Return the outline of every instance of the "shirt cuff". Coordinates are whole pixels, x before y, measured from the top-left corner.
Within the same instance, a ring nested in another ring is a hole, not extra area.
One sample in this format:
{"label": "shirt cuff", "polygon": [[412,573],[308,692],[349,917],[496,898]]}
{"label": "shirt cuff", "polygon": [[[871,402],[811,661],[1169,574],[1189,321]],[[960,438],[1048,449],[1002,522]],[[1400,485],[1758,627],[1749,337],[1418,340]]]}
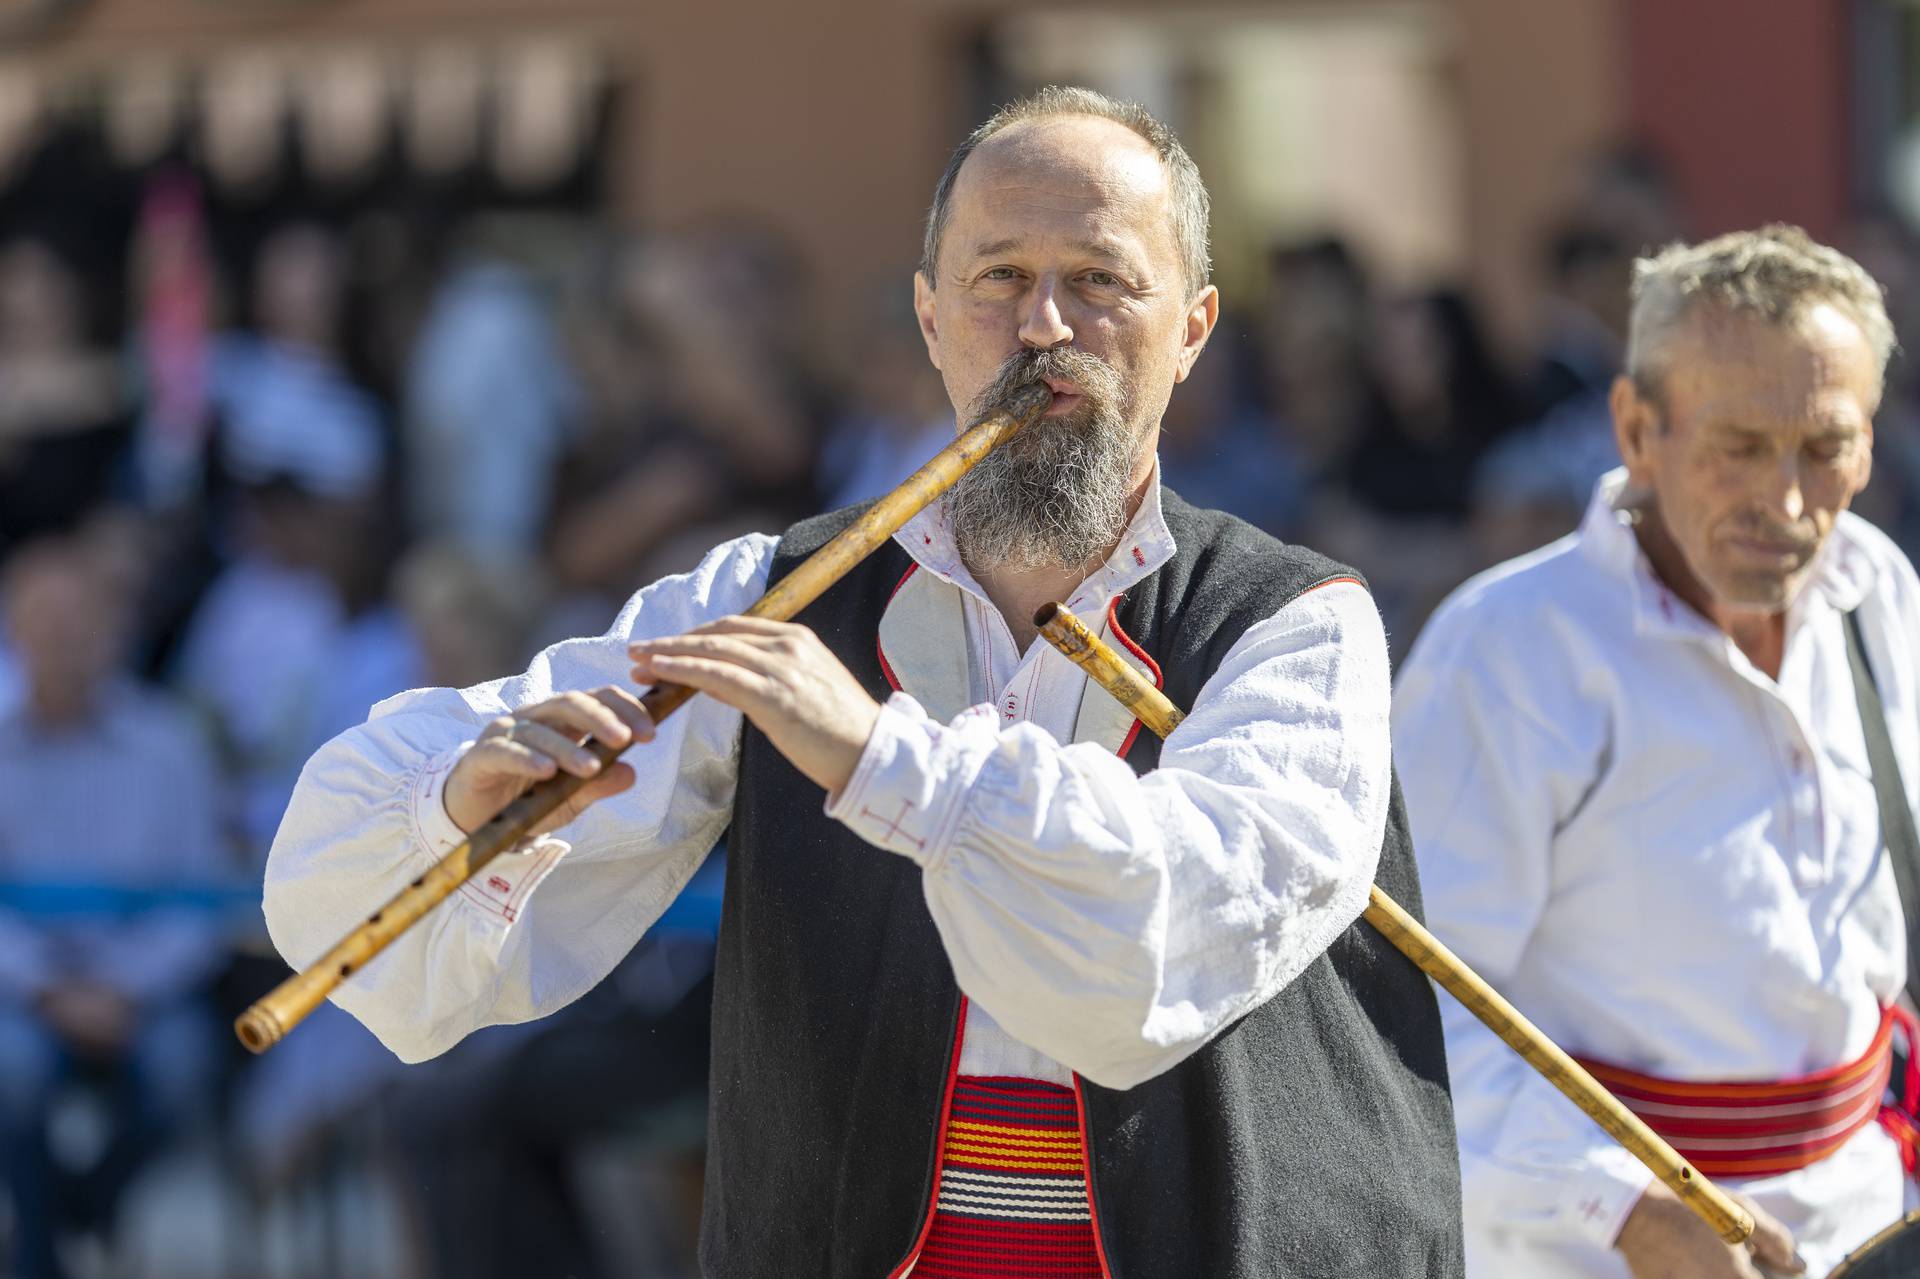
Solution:
{"label": "shirt cuff", "polygon": [[410,812],[418,844],[436,858],[443,856],[466,839],[466,834],[446,812],[444,800],[445,785],[453,768],[474,744],[471,739],[428,760],[416,775],[411,791]]}
{"label": "shirt cuff", "polygon": [[907,857],[924,868],[934,868],[949,846],[968,791],[997,737],[998,721],[993,706],[972,707],[947,727],[933,722],[915,700],[903,693],[895,693],[883,706],[851,779],[839,794],[828,796],[824,812],[872,845]]}
{"label": "shirt cuff", "polygon": [[[496,856],[477,875],[465,881],[455,895],[480,911],[487,921],[503,931],[518,919],[531,895],[571,846],[565,841],[546,834]],[[410,813],[416,841],[416,859],[423,853],[425,865],[432,865],[468,838],[447,813],[444,804],[444,789],[448,775],[474,742],[465,742],[434,757],[421,767],[410,790]]]}
{"label": "shirt cuff", "polygon": [[1561,1201],[1561,1215],[1575,1233],[1598,1247],[1611,1248],[1626,1220],[1653,1179],[1652,1171],[1621,1146],[1597,1147],[1582,1170],[1567,1183],[1567,1193]]}

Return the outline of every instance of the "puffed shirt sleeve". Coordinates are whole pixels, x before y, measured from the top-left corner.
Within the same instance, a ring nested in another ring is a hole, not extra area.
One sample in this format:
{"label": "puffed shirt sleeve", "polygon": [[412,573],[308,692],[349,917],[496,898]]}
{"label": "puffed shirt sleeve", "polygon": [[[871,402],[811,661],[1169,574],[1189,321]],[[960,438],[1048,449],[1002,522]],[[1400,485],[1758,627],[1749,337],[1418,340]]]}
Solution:
{"label": "puffed shirt sleeve", "polygon": [[[1499,623],[1442,610],[1430,623],[1400,672],[1394,697],[1393,746],[1406,800],[1429,927],[1469,966],[1498,989],[1512,980],[1549,901],[1554,838],[1589,793],[1599,764],[1591,747],[1574,740],[1532,693],[1527,662],[1494,640]],[[1462,1167],[1464,1212],[1475,1229],[1535,1236],[1576,1236],[1607,1248],[1651,1179],[1651,1173],[1451,996],[1439,994]]]}
{"label": "puffed shirt sleeve", "polygon": [[[597,804],[553,834],[497,858],[334,993],[333,1000],[369,1027],[396,1055],[409,1063],[435,1056],[481,1026],[528,1021],[559,1009],[590,989],[619,962],[692,876],[730,820],[741,715],[710,698],[695,698],[628,757],[638,776],[632,789]],[[440,800],[446,776],[488,720],[564,691],[628,684],[628,641],[670,635],[748,607],[764,589],[776,540],[754,534],[716,548],[689,574],[663,579],[635,595],[603,637],[565,641],[540,653],[523,675],[465,689],[405,693],[376,706],[368,722],[328,742],[304,768],[268,858],[263,902],[270,936],[288,963],[305,967],[462,839]]]}
{"label": "puffed shirt sleeve", "polygon": [[[1168,1070],[1285,986],[1330,945],[1363,910],[1381,849],[1389,795],[1388,662],[1380,616],[1363,588],[1343,581],[1311,592],[1251,628],[1234,644],[1145,777],[1098,743],[1063,746],[1033,724],[1002,726],[993,707],[974,707],[948,724],[935,723],[904,693],[889,700],[848,787],[829,800],[828,812],[873,843],[921,864],[925,896],[962,990],[1013,1037],[1105,1087],[1128,1088]],[[910,832],[887,821],[904,807],[924,816]]]}

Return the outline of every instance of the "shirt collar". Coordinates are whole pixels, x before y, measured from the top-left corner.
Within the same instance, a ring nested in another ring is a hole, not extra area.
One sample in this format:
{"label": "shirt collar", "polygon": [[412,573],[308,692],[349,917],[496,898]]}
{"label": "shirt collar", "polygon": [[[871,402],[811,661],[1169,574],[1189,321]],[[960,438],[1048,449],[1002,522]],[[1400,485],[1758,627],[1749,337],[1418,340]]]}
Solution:
{"label": "shirt collar", "polygon": [[[1156,456],[1142,502],[1107,560],[1072,593],[1077,599],[1098,598],[1103,608],[1107,600],[1121,594],[1165,565],[1177,549],[1163,515],[1159,462]],[[985,593],[963,563],[957,549],[948,502],[944,497],[926,508],[895,533],[894,538],[923,569],[985,600]]]}
{"label": "shirt collar", "polygon": [[[1627,508],[1627,470],[1621,466],[1600,477],[1577,534],[1582,550],[1602,568],[1629,586],[1637,632],[1722,636],[1722,632],[1678,598],[1655,573],[1635,535]],[[1817,598],[1836,611],[1849,611],[1863,602],[1873,589],[1878,571],[1851,528],[1854,516],[1843,513],[1822,549],[1792,614],[1803,614],[1806,601]]]}

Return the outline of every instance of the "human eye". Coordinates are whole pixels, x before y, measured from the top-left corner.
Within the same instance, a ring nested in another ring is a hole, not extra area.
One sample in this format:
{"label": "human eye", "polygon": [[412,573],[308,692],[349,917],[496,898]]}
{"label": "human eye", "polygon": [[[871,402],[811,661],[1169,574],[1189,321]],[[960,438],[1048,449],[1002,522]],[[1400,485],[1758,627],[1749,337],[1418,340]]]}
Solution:
{"label": "human eye", "polygon": [[1116,287],[1120,283],[1117,277],[1110,272],[1099,270],[1086,272],[1082,278],[1096,287]]}
{"label": "human eye", "polygon": [[995,266],[982,273],[981,279],[994,282],[1007,282],[1016,279],[1018,274],[1014,268],[1007,266]]}

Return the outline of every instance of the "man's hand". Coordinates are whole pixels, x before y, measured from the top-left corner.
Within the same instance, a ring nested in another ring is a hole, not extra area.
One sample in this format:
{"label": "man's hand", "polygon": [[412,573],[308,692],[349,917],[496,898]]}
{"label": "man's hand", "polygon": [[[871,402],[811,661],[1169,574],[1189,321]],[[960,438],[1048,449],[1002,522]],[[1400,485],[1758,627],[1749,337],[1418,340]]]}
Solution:
{"label": "man's hand", "polygon": [[38,1001],[38,1012],[67,1045],[82,1056],[108,1058],[120,1055],[131,1038],[136,1018],[135,1006],[116,990],[90,983],[76,982],[53,987],[42,994]]}
{"label": "man's hand", "polygon": [[470,835],[533,784],[563,771],[592,779],[534,830],[541,834],[567,824],[592,803],[629,788],[636,777],[631,766],[619,762],[602,771],[598,759],[581,744],[590,737],[617,748],[653,738],[654,726],[636,696],[626,690],[609,686],[589,692],[568,692],[492,721],[447,777],[442,800],[449,818]]}
{"label": "man's hand", "polygon": [[1751,1202],[1735,1196],[1752,1215],[1756,1229],[1746,1245],[1729,1245],[1661,1182],[1652,1183],[1626,1219],[1614,1245],[1626,1260],[1635,1279],[1760,1279],[1768,1274],[1799,1275],[1806,1271],[1788,1231]]}
{"label": "man's hand", "polygon": [[637,683],[672,682],[696,688],[741,711],[799,771],[833,794],[850,782],[881,707],[806,626],[736,615],[716,620],[685,635],[629,645]]}

